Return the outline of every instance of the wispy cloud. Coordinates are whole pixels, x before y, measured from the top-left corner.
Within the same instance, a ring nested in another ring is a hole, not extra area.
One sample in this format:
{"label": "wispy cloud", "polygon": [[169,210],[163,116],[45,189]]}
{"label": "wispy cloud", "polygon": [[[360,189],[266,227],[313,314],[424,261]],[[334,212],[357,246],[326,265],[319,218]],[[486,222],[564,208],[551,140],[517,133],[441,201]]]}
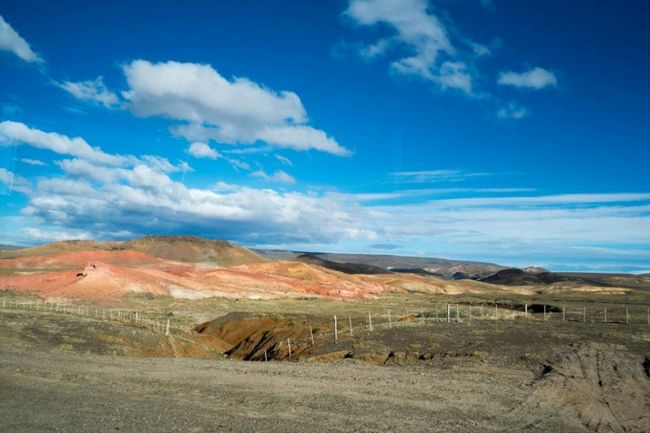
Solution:
{"label": "wispy cloud", "polygon": [[500,73],[497,82],[501,85],[538,90],[548,87],[557,87],[557,78],[552,72],[539,67],[534,68],[523,72],[518,72],[508,71]]}
{"label": "wispy cloud", "polygon": [[6,187],[6,195],[14,191],[26,194],[31,191],[31,182],[25,178],[21,177],[10,171],[4,168],[0,168],[0,184],[4,184]]}
{"label": "wispy cloud", "polygon": [[450,40],[448,31],[438,17],[431,12],[427,0],[351,0],[348,8],[344,14],[356,25],[369,27],[385,24],[395,32],[391,37],[378,39],[375,43],[361,47],[361,54],[366,58],[371,59],[384,54],[394,45],[398,45],[413,53],[391,62],[391,69],[395,74],[415,76],[436,84],[443,89],[455,89],[467,94],[473,94],[473,80],[466,63],[458,58],[458,52]]}
{"label": "wispy cloud", "polygon": [[27,158],[21,158],[20,161],[26,164],[34,166],[48,166],[48,164],[40,160],[31,159]]}
{"label": "wispy cloud", "polygon": [[34,63],[42,63],[45,61],[34,52],[26,40],[19,35],[4,18],[0,14],[0,50],[8,51],[14,54],[25,62]]}
{"label": "wispy cloud", "polygon": [[510,119],[519,120],[524,118],[529,115],[529,110],[525,107],[518,105],[514,103],[509,103],[502,106],[498,109],[496,114],[499,119]]}
{"label": "wispy cloud", "polygon": [[264,170],[259,170],[252,173],[251,172],[251,176],[275,183],[293,184],[296,182],[294,177],[282,170],[278,170],[271,174],[267,174]]}
{"label": "wispy cloud", "polygon": [[407,189],[394,191],[378,192],[350,193],[330,192],[328,195],[344,200],[351,200],[366,203],[371,202],[410,199],[421,199],[425,197],[438,196],[442,196],[454,194],[507,194],[529,192],[535,191],[535,188],[423,188],[421,189]]}
{"label": "wispy cloud", "polygon": [[68,81],[58,82],[53,82],[56,86],[62,89],[77,99],[84,101],[88,101],[102,105],[107,108],[114,108],[119,102],[118,96],[107,88],[103,81],[103,77],[100,76],[94,80],[81,81],[77,82]]}
{"label": "wispy cloud", "polygon": [[469,178],[488,176],[492,173],[474,172],[470,172],[462,170],[452,169],[437,169],[435,170],[411,171],[405,171],[393,172],[389,175],[392,181],[396,183],[424,183],[447,182],[456,182],[465,180]]}
{"label": "wispy cloud", "polygon": [[0,146],[27,145],[37,148],[51,151],[63,155],[76,157],[80,160],[100,165],[120,167],[143,164],[164,172],[192,171],[190,167],[183,160],[177,164],[172,164],[165,158],[153,155],[136,156],[132,155],[118,155],[105,152],[100,147],[92,146],[81,137],[71,137],[54,132],[47,132],[36,128],[32,128],[21,122],[3,121],[0,125]]}

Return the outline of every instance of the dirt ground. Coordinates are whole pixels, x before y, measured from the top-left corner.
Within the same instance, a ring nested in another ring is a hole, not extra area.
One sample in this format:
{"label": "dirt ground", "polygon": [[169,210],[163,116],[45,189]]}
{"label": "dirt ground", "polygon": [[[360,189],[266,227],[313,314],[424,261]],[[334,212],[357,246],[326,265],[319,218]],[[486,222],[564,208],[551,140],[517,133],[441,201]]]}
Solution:
{"label": "dirt ground", "polygon": [[[544,432],[591,432],[574,414],[558,415],[555,406],[538,405],[529,397],[535,394],[535,376],[531,371],[514,366],[508,369],[498,368],[477,359],[440,360],[431,365],[403,367],[370,366],[352,362],[321,364],[271,362],[267,363],[178,359],[142,359],[70,353],[55,353],[3,347],[0,363],[0,410],[4,432],[66,432],[77,431],[110,432],[299,432],[425,432],[527,431]],[[532,404],[531,411],[521,409]],[[644,431],[640,428],[622,431]]]}
{"label": "dirt ground", "polygon": [[5,310],[0,312],[0,430],[11,432],[330,432],[478,432],[647,432],[650,422],[650,327],[642,324],[520,321],[504,320],[405,326],[346,336],[343,331],[338,342],[320,342],[315,357],[340,352],[359,354],[388,353],[429,353],[424,361],[396,356],[384,366],[333,355],[328,363],[315,362],[309,355],[293,362],[249,362],[223,359],[215,353],[211,359],[176,358],[160,333],[136,329],[130,325],[44,312]]}

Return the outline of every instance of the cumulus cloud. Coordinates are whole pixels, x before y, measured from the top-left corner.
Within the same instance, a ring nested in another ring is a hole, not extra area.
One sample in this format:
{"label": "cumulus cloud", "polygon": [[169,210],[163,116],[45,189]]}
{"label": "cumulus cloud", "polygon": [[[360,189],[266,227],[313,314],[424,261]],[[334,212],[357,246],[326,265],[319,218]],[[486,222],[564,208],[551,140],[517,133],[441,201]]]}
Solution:
{"label": "cumulus cloud", "polygon": [[123,95],[134,114],[141,116],[160,116],[185,122],[173,130],[190,141],[204,141],[210,139],[229,144],[253,144],[261,140],[273,146],[298,150],[313,149],[341,156],[349,155],[349,151],[338,144],[336,140],[322,131],[309,126],[306,110],[297,94],[289,91],[276,92],[246,78],[236,77],[231,80],[225,78],[209,65],[177,62],[153,63],[143,60],[137,60],[123,67],[129,88]]}
{"label": "cumulus cloud", "polygon": [[501,85],[538,90],[548,87],[557,87],[557,80],[554,74],[550,71],[539,67],[534,68],[523,72],[518,72],[508,71],[500,73],[497,82]]}
{"label": "cumulus cloud", "polygon": [[[97,237],[110,237],[126,228],[133,234],[191,232],[207,236],[260,243],[300,241],[305,242],[334,242],[339,239],[371,238],[373,233],[362,230],[359,226],[360,211],[354,203],[344,203],[322,195],[295,193],[283,193],[270,189],[257,189],[219,183],[215,189],[192,188],[169,177],[169,172],[190,169],[186,164],[172,165],[164,158],[150,155],[138,156],[126,155],[115,161],[115,157],[89,145],[85,140],[32,129],[22,124],[2,122],[0,126],[0,137],[25,140],[30,144],[75,157],[61,160],[55,163],[67,176],[41,177],[33,188],[6,170],[0,171],[0,181],[10,183],[12,191],[22,186],[29,200],[21,216],[37,224],[48,224],[55,231],[75,233],[90,232]],[[285,172],[279,171],[264,177],[269,181],[291,183],[294,179]]]}
{"label": "cumulus cloud", "polygon": [[18,176],[12,172],[4,168],[0,168],[0,184],[6,185],[7,193],[14,191],[19,192],[25,194],[29,193],[31,189],[31,182],[23,177]]}
{"label": "cumulus cloud", "polygon": [[84,101],[88,101],[102,105],[107,108],[111,108],[117,105],[119,101],[118,97],[115,93],[108,90],[103,81],[103,77],[99,76],[97,79],[77,82],[67,81],[60,82],[55,82],[55,84],[77,99]]}
{"label": "cumulus cloud", "polygon": [[24,39],[9,25],[0,14],[0,50],[2,50],[11,52],[24,61],[31,63],[43,63],[43,59],[35,53],[25,39]]}
{"label": "cumulus cloud", "polygon": [[[385,53],[390,46],[397,44],[403,46],[410,54],[391,62],[391,69],[396,73],[404,75],[414,75],[434,83],[445,89],[450,88],[459,90],[467,94],[472,94],[472,77],[465,62],[458,59],[458,52],[451,42],[447,30],[438,17],[430,11],[427,0],[351,0],[345,15],[354,23],[361,26],[376,26],[380,24],[388,25],[395,33],[391,38],[383,38],[371,45],[364,46],[362,50],[364,57],[373,58]],[[440,61],[441,57],[448,59]]]}
{"label": "cumulus cloud", "polygon": [[189,154],[196,158],[218,159],[219,153],[214,149],[207,144],[202,142],[193,142],[187,150]]}
{"label": "cumulus cloud", "polygon": [[292,184],[296,182],[294,177],[282,170],[278,170],[271,174],[267,174],[264,170],[259,170],[252,173],[251,174],[252,177],[256,177],[264,180],[277,183]]}
{"label": "cumulus cloud", "polygon": [[233,186],[214,190],[191,188],[141,164],[131,169],[102,168],[116,173],[99,175],[92,171],[86,171],[85,175],[91,177],[92,183],[83,178],[73,179],[52,178],[39,180],[27,206],[22,212],[25,216],[70,229],[87,230],[103,234],[128,227],[132,233],[169,233],[189,231],[207,236],[262,243],[282,241],[331,242],[344,238],[370,238],[372,234],[359,229],[358,213],[353,207],[329,198],[297,193],[281,193],[271,189],[257,189]]}

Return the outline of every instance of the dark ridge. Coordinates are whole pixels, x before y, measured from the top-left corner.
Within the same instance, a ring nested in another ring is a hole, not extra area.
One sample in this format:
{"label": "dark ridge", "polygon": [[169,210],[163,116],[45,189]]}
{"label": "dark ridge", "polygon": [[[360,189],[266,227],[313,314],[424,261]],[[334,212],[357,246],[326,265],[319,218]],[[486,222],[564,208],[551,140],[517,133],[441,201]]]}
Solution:
{"label": "dark ridge", "polygon": [[306,253],[298,256],[296,260],[306,263],[317,265],[329,269],[348,274],[387,274],[392,272],[385,269],[372,265],[351,263],[342,263],[330,261],[322,258],[310,253]]}
{"label": "dark ridge", "polygon": [[589,285],[600,287],[618,287],[644,289],[650,286],[649,282],[646,276],[641,275],[621,274],[570,273],[561,273],[549,272],[531,273],[515,268],[501,270],[494,274],[485,278],[480,279],[482,282],[501,285],[544,285],[558,283]]}
{"label": "dark ridge", "polygon": [[434,276],[440,278],[445,278],[442,274],[434,272],[431,272],[424,269],[418,268],[392,268],[391,270],[392,272],[401,273],[406,273],[422,275],[430,276]]}

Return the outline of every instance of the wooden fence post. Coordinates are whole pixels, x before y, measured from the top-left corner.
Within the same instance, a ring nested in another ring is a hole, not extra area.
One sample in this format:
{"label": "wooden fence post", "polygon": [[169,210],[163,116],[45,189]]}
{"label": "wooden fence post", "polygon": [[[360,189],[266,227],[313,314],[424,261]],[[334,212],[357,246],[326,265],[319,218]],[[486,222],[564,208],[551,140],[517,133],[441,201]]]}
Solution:
{"label": "wooden fence post", "polygon": [[351,316],[349,316],[349,325],[350,335],[353,335],[353,329],[352,325]]}
{"label": "wooden fence post", "polygon": [[268,362],[267,351],[265,348],[264,353],[265,362]]}
{"label": "wooden fence post", "polygon": [[334,316],[334,331],[335,341],[339,340],[338,339],[337,321],[337,318],[335,314]]}
{"label": "wooden fence post", "polygon": [[165,334],[168,336],[170,332],[170,319],[167,319]]}
{"label": "wooden fence post", "polygon": [[606,324],[607,320],[607,310],[605,306],[604,308],[604,321]]}
{"label": "wooden fence post", "polygon": [[371,312],[368,313],[369,321],[369,331],[372,332],[373,330],[372,321]]}
{"label": "wooden fence post", "polygon": [[291,349],[290,338],[287,338],[288,349],[289,357],[290,359],[292,355]]}
{"label": "wooden fence post", "polygon": [[451,323],[451,308],[450,304],[447,304],[447,322],[450,323]]}
{"label": "wooden fence post", "polygon": [[312,326],[310,324],[309,330],[310,328],[310,337],[312,345],[312,347],[315,347],[314,335],[313,334]]}
{"label": "wooden fence post", "polygon": [[525,304],[525,318],[529,317],[528,316],[528,306],[526,302]]}
{"label": "wooden fence post", "polygon": [[498,303],[495,302],[495,319],[498,318]]}
{"label": "wooden fence post", "polygon": [[626,307],[626,324],[629,324],[629,309],[630,308]]}
{"label": "wooden fence post", "polygon": [[543,308],[543,317],[545,321],[547,316],[546,313],[546,305],[544,305]]}
{"label": "wooden fence post", "polygon": [[562,320],[564,323],[565,319],[565,313],[566,309],[565,306],[562,306]]}

